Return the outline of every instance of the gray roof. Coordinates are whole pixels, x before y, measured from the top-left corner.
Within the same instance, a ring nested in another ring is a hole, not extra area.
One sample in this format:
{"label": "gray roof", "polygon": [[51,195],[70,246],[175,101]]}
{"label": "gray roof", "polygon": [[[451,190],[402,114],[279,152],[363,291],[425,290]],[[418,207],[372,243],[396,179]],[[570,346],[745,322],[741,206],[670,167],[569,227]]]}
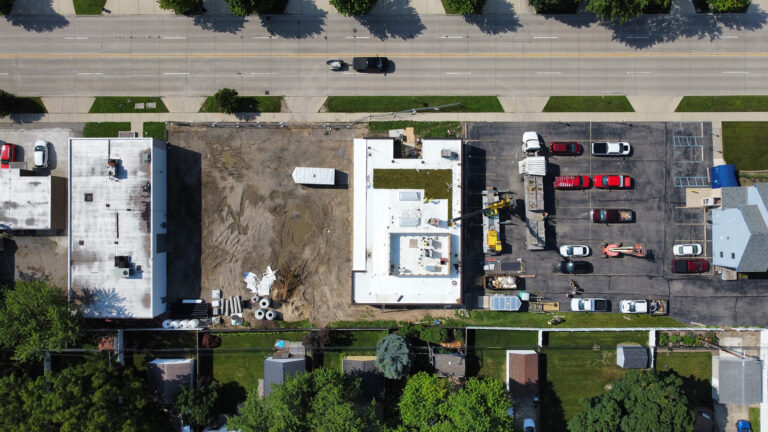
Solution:
{"label": "gray roof", "polygon": [[763,202],[767,205],[768,205],[768,183],[756,183],[754,186],[757,190]]}
{"label": "gray roof", "polygon": [[752,272],[759,273],[768,271],[768,263],[765,257],[768,256],[768,235],[752,235],[749,240],[742,256],[737,269],[740,272]]}
{"label": "gray roof", "polygon": [[740,208],[740,209],[746,224],[751,234],[764,234],[768,233],[768,228],[759,209],[756,205],[747,205]]}
{"label": "gray roof", "polygon": [[458,377],[460,378],[465,376],[466,366],[466,361],[463,355],[457,354],[434,354],[432,363],[438,377]]}
{"label": "gray roof", "polygon": [[264,397],[268,396],[272,391],[272,385],[281,384],[285,382],[286,378],[306,370],[305,357],[277,359],[269,357],[264,360]]}
{"label": "gray roof", "polygon": [[744,187],[723,187],[722,190],[722,208],[732,208],[737,207],[743,205],[747,203],[747,189]]}
{"label": "gray roof", "polygon": [[147,363],[147,374],[148,386],[150,390],[160,402],[161,404],[168,405],[172,404],[177,393],[184,386],[194,387],[194,359],[157,359]]}
{"label": "gray roof", "polygon": [[617,364],[621,367],[627,369],[643,369],[648,367],[649,354],[647,348],[639,345],[621,345],[617,347]]}
{"label": "gray roof", "polygon": [[753,358],[742,359],[732,358],[715,357],[714,362],[718,370],[717,387],[713,386],[713,397],[720,402],[726,404],[732,404],[747,405],[760,403],[762,399],[761,374],[761,361]]}

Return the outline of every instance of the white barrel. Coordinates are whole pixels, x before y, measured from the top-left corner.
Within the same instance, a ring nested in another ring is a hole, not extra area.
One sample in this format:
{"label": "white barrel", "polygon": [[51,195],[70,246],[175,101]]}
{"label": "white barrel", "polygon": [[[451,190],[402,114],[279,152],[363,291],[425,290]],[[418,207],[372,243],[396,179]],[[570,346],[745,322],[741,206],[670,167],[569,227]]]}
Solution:
{"label": "white barrel", "polygon": [[170,328],[175,329],[179,328],[180,323],[179,320],[173,320],[170,325]]}
{"label": "white barrel", "polygon": [[255,311],[254,315],[257,320],[263,320],[265,316],[265,312],[263,309],[259,309]]}
{"label": "white barrel", "polygon": [[263,309],[265,309],[269,307],[271,303],[270,298],[268,297],[264,297],[259,300],[259,307]]}
{"label": "white barrel", "polygon": [[268,310],[265,315],[266,319],[272,321],[270,320],[274,320],[276,318],[277,314],[274,310]]}
{"label": "white barrel", "polygon": [[168,319],[167,319],[163,321],[162,326],[162,327],[166,329],[171,328],[171,326],[172,320]]}
{"label": "white barrel", "polygon": [[200,324],[200,321],[197,319],[191,319],[189,322],[189,328],[198,328]]}

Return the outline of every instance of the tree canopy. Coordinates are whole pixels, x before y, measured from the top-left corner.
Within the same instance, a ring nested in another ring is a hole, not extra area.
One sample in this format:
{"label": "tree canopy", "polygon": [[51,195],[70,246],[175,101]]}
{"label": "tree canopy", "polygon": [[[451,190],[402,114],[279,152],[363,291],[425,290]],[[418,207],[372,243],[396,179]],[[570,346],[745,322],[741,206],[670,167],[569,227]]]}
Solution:
{"label": "tree canopy", "polygon": [[486,0],[446,0],[446,2],[451,9],[458,14],[465,15],[480,14],[485,4]]}
{"label": "tree canopy", "polygon": [[172,10],[178,14],[183,14],[198,11],[202,8],[202,0],[158,0],[158,3],[161,9]]}
{"label": "tree canopy", "polygon": [[707,0],[707,3],[711,10],[715,12],[740,12],[746,10],[750,3],[750,0]]}
{"label": "tree canopy", "polygon": [[634,17],[641,15],[644,9],[648,4],[648,0],[587,0],[588,2],[586,9],[591,12],[596,14],[599,18],[610,21],[615,21],[623,23]]}
{"label": "tree canopy", "polygon": [[243,432],[297,432],[309,430],[323,432],[365,431],[375,428],[376,423],[373,419],[373,406],[365,402],[358,403],[357,398],[360,387],[360,380],[346,375],[337,370],[320,368],[308,373],[301,373],[287,379],[283,384],[272,387],[272,392],[262,400],[254,389],[250,390],[246,400],[239,410],[239,414],[228,418],[227,427],[232,430],[239,430]]}
{"label": "tree canopy", "polygon": [[222,88],[215,93],[213,97],[214,105],[215,110],[229,114],[237,113],[238,105],[238,92],[234,89],[226,88]]}
{"label": "tree canopy", "polygon": [[225,0],[232,13],[237,16],[245,16],[251,14],[278,14],[283,12],[287,4],[287,0]]}
{"label": "tree canopy", "polygon": [[622,432],[649,431],[664,432],[689,432],[693,429],[694,414],[690,401],[683,390],[683,382],[680,377],[674,374],[661,374],[653,370],[641,371],[632,370],[628,372],[621,378],[613,382],[611,389],[602,394],[589,399],[585,398],[579,402],[586,408],[570,420],[568,426],[571,432],[613,431]]}
{"label": "tree canopy", "polygon": [[4,296],[0,305],[0,320],[3,324],[0,328],[0,345],[14,350],[14,357],[23,362],[43,359],[46,350],[58,351],[75,343],[79,336],[83,320],[80,311],[69,302],[61,289],[50,285],[43,281],[18,281],[13,289],[3,289]]}
{"label": "tree canopy", "polygon": [[154,403],[146,387],[145,378],[134,369],[108,361],[106,357],[97,356],[82,363],[68,367],[59,372],[37,377],[12,374],[0,378],[0,430],[16,431],[105,432],[145,431],[149,432],[167,430],[169,425]]}
{"label": "tree canopy", "polygon": [[340,14],[347,16],[357,16],[366,14],[376,5],[376,0],[330,0],[331,5],[335,7]]}
{"label": "tree canopy", "polygon": [[452,388],[448,381],[424,372],[420,372],[410,377],[404,389],[399,402],[400,413],[402,424],[410,430],[428,430],[440,417],[440,407],[446,400]]}
{"label": "tree canopy", "polygon": [[175,398],[173,410],[176,414],[180,416],[184,425],[188,425],[195,429],[210,425],[216,420],[217,412],[218,382],[212,381],[208,383],[200,385],[196,388],[185,386],[180,389]]}
{"label": "tree canopy", "polygon": [[377,343],[377,351],[375,364],[382,372],[386,378],[395,379],[399,379],[405,376],[409,372],[411,364],[410,351],[410,345],[404,337],[398,334],[392,333],[380,339]]}

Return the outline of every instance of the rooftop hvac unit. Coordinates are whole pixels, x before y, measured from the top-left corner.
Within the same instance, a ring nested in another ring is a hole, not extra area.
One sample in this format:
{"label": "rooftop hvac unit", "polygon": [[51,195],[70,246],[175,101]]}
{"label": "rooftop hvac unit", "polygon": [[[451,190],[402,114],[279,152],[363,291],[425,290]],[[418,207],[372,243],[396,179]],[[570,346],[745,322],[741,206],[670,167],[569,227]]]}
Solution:
{"label": "rooftop hvac unit", "polygon": [[129,268],[115,268],[114,271],[114,276],[118,278],[129,278],[131,275],[131,269]]}

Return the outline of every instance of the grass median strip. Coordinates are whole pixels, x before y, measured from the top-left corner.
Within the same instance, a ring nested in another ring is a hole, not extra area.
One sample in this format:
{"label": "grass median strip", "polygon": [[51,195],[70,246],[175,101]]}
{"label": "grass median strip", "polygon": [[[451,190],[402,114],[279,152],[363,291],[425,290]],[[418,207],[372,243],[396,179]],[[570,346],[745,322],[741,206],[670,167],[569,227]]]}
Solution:
{"label": "grass median strip", "polygon": [[91,122],[85,124],[83,131],[83,137],[90,138],[117,137],[120,131],[131,131],[131,122]]}
{"label": "grass median strip", "polygon": [[551,96],[544,108],[542,112],[634,112],[633,108],[626,96]]}
{"label": "grass median strip", "polygon": [[88,113],[167,113],[168,109],[163,102],[160,97],[142,97],[120,96],[108,96],[104,97],[96,97]]}
{"label": "grass median strip", "polygon": [[166,137],[165,134],[166,130],[166,126],[164,122],[143,122],[143,136],[148,137],[152,137],[162,141],[166,141]]}
{"label": "grass median strip", "polygon": [[768,96],[684,96],[677,107],[675,112],[763,112],[768,111]]}
{"label": "grass median strip", "polygon": [[[251,112],[272,113],[281,112],[283,96],[237,96],[238,107],[235,112],[243,112],[241,113]],[[214,97],[210,96],[205,99],[202,105],[199,112],[210,113],[214,113],[221,112],[215,108]]]}
{"label": "grass median strip", "polygon": [[106,0],[73,0],[73,4],[76,15],[100,15],[104,7]]}
{"label": "grass median strip", "polygon": [[325,105],[327,112],[392,112],[435,107],[457,103],[460,105],[440,109],[441,112],[505,112],[496,96],[330,96],[326,100]]}
{"label": "grass median strip", "polygon": [[768,154],[765,150],[768,146],[768,122],[723,122],[722,130],[723,148],[723,155],[726,162],[735,165],[737,170],[768,170]]}
{"label": "grass median strip", "polygon": [[369,122],[369,132],[371,136],[388,136],[388,131],[392,129],[404,129],[408,127],[413,127],[415,135],[420,138],[439,138],[456,136],[460,131],[461,123],[448,121],[440,122],[422,122],[400,121],[384,121],[380,122]]}

